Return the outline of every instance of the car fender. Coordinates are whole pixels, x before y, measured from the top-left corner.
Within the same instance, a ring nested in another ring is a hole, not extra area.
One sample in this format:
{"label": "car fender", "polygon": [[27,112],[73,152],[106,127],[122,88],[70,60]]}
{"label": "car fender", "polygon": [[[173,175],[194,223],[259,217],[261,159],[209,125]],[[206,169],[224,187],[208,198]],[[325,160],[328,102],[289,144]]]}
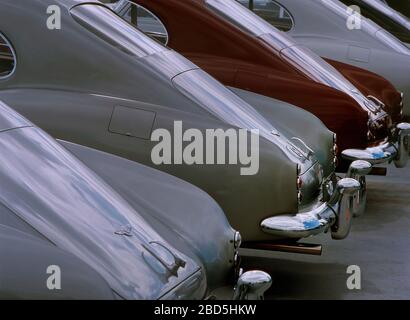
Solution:
{"label": "car fender", "polygon": [[229,275],[233,267],[234,252],[233,241],[235,232],[230,225],[223,212],[216,202],[207,194],[198,188],[182,180],[141,164],[83,146],[63,141],[59,142],[101,177],[149,221],[152,226],[167,240],[174,244],[178,244],[179,248],[184,248],[184,252],[191,252],[191,257],[204,265],[207,271],[207,277],[211,287],[219,286],[229,279]]}
{"label": "car fender", "polygon": [[[5,225],[0,225],[0,256],[2,257],[0,265],[0,299],[48,299],[109,300],[115,299],[116,297],[107,282],[93,269],[77,257],[55,246],[51,243]],[[49,277],[53,275],[53,270],[57,270],[56,267],[61,271],[61,285],[60,289],[47,286]]]}
{"label": "car fender", "polygon": [[333,162],[334,155],[333,150],[334,134],[325,126],[321,120],[312,114],[296,106],[268,97],[251,92],[235,88],[229,88],[244,100],[250,103],[276,127],[282,132],[287,134],[289,139],[296,137],[302,139],[308,146],[314,150],[318,159],[323,166],[326,175],[330,174],[334,171]]}
{"label": "car fender", "polygon": [[[303,44],[307,46],[321,56],[330,59],[353,65],[357,67],[371,71],[383,77],[393,84],[398,90],[404,93],[404,109],[403,113],[408,116],[410,115],[410,100],[405,98],[410,96],[410,82],[409,78],[410,70],[410,56],[393,52],[390,50],[379,49],[370,47],[364,43],[359,45],[353,44],[352,45],[334,42],[329,42],[328,39],[310,39],[307,41],[303,38]],[[361,56],[349,57],[349,47],[362,51]]]}

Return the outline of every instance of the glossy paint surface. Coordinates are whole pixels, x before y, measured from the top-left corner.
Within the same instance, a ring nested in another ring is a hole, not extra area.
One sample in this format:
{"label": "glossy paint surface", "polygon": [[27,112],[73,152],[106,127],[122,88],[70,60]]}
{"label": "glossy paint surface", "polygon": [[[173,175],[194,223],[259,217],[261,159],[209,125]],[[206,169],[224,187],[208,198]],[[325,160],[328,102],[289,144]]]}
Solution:
{"label": "glossy paint surface", "polygon": [[199,266],[182,253],[163,240],[129,204],[101,179],[45,133],[28,122],[3,104],[0,104],[1,124],[7,124],[6,130],[0,131],[0,142],[2,165],[0,171],[0,202],[55,245],[73,254],[94,268],[110,285],[114,292],[125,299],[136,299],[159,298],[183,280],[199,270]]}
{"label": "glossy paint surface", "polygon": [[387,4],[392,8],[396,10],[401,13],[408,18],[410,18],[410,4],[408,1],[398,0],[379,0],[382,2]]}
{"label": "glossy paint surface", "polygon": [[[391,40],[391,33],[402,42],[410,44],[410,20],[379,0],[341,0],[346,6],[355,5],[360,7],[362,16],[368,18],[388,32],[381,33],[377,34],[382,41],[387,41],[393,45],[395,42]],[[394,48],[399,51],[400,46],[396,45]]]}
{"label": "glossy paint surface", "polygon": [[[13,77],[0,83],[0,97],[49,133],[55,137],[111,153],[164,171],[196,185],[212,196],[222,208],[232,226],[243,234],[243,239],[256,240],[272,238],[260,230],[260,221],[274,215],[297,212],[298,208],[297,191],[295,185],[298,164],[306,168],[308,176],[316,176],[306,188],[311,188],[315,199],[305,198],[307,202],[315,200],[319,193],[318,185],[323,177],[317,175],[317,167],[326,166],[324,172],[327,176],[333,173],[333,135],[316,117],[288,104],[249,92],[241,92],[241,98],[274,127],[280,127],[280,143],[260,137],[260,171],[254,176],[240,176],[241,165],[154,165],[151,156],[152,149],[157,143],[150,139],[153,130],[165,129],[174,135],[174,120],[182,121],[184,128],[195,128],[205,135],[207,129],[232,129],[232,123],[217,117],[191,97],[176,88],[172,80],[176,76],[199,68],[172,50],[167,50],[140,58],[117,47],[106,34],[103,38],[94,30],[100,26],[99,22],[88,19],[91,26],[80,23],[69,12],[73,5],[76,12],[91,4],[77,6],[81,1],[56,1],[68,9],[62,11],[63,28],[60,33],[50,32],[43,36],[44,30],[43,19],[29,12],[41,12],[46,9],[44,3],[25,0],[18,3],[8,0],[0,13],[0,29],[8,37],[18,53],[19,65]],[[302,144],[294,142],[294,137],[306,140],[318,150],[307,159]],[[214,86],[212,94],[219,94],[228,89],[213,79]],[[127,135],[126,124],[135,123],[134,135]],[[270,105],[277,105],[280,110],[277,116],[271,113]],[[116,116],[126,109],[126,123]],[[53,59],[44,59],[50,50],[54,52]],[[198,242],[194,242],[198,252],[204,247]],[[194,224],[187,226],[196,230],[202,226]],[[96,12],[100,10],[101,3],[95,2]],[[19,26],[21,21],[25,22],[24,32]],[[147,41],[153,41],[135,29]],[[37,38],[40,42],[33,42],[28,39]],[[295,124],[288,127],[289,120]],[[227,269],[227,261],[222,261]],[[168,64],[167,68],[160,67]]]}
{"label": "glossy paint surface", "polygon": [[[372,87],[358,80],[361,76],[366,77],[370,73],[359,69],[345,77],[347,66],[332,63],[328,64],[322,60],[313,59],[317,69],[310,67],[308,63],[294,64],[294,61],[306,61],[306,49],[297,47],[293,41],[284,34],[274,29],[261,19],[249,19],[249,14],[241,14],[244,8],[232,0],[228,2],[213,0],[211,2],[195,0],[183,2],[159,0],[155,1],[133,0],[153,12],[165,26],[169,35],[169,46],[188,57],[226,85],[232,86],[252,91],[291,103],[305,109],[319,117],[329,129],[337,133],[341,149],[354,145],[356,149],[367,146],[367,112],[374,109],[361,92],[377,92],[376,96],[389,102],[389,111],[393,115],[398,113],[400,95],[391,85],[377,76],[373,76]],[[220,14],[209,7],[212,4],[218,7]],[[356,82],[361,84],[360,90],[355,89]],[[347,131],[347,123],[354,123]],[[185,22],[192,27],[184,28]],[[242,10],[231,10],[235,6]],[[342,93],[337,90],[343,89],[346,93]],[[236,27],[241,23],[240,30]],[[307,53],[308,57],[315,56]],[[246,47],[246,52],[242,51]]]}
{"label": "glossy paint surface", "polygon": [[[349,11],[347,6],[337,0],[311,1],[311,5],[305,6],[300,0],[279,0],[275,1],[285,8],[292,16],[295,25],[287,33],[293,37],[298,44],[308,47],[321,56],[327,59],[359,88],[367,87],[366,91],[360,90],[365,94],[369,93],[384,102],[389,113],[397,114],[400,109],[400,99],[399,92],[404,92],[404,115],[410,115],[410,103],[406,98],[410,93],[410,79],[408,75],[410,71],[410,52],[406,46],[391,34],[387,34],[382,27],[367,19],[362,20],[361,29],[349,30],[346,24],[349,18]],[[356,76],[349,75],[350,65],[361,68],[354,72]],[[342,70],[332,61],[336,61],[344,65]],[[372,81],[365,81],[368,76]],[[363,69],[368,71],[363,73]]]}

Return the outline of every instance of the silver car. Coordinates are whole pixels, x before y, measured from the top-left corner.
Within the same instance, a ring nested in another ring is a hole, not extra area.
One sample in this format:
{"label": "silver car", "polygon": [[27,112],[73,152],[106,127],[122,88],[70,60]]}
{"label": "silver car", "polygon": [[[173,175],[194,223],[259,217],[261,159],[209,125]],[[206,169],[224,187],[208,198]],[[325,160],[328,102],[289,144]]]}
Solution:
{"label": "silver car", "polygon": [[[330,230],[334,239],[343,239],[349,234],[353,213],[362,212],[365,202],[365,190],[357,180],[369,172],[372,166],[364,161],[353,162],[347,178],[338,180],[335,174],[336,137],[314,116],[298,108],[249,92],[226,88],[188,60],[151,39],[124,21],[106,6],[97,1],[54,0],[49,2],[61,7],[61,30],[47,30],[44,24],[46,5],[38,1],[23,0],[18,3],[8,0],[2,2],[0,13],[0,31],[15,57],[15,67],[0,83],[0,97],[14,106],[21,113],[56,137],[98,149],[149,165],[177,176],[198,186],[212,196],[223,209],[233,227],[240,231],[245,241],[255,243],[281,239],[296,240]],[[154,163],[150,154],[157,144],[152,138],[153,131],[166,129],[170,136],[177,135],[175,121],[183,123],[183,128],[199,130],[204,138],[208,130],[259,130],[258,158],[259,170],[255,175],[240,175],[241,163],[206,165],[195,163]]]}
{"label": "silver car", "polygon": [[[296,42],[313,50],[320,56],[353,65],[373,72],[382,76],[388,80],[399,90],[404,93],[404,113],[408,118],[410,114],[410,100],[406,98],[410,93],[410,49],[399,40],[371,20],[361,16],[338,0],[312,0],[307,2],[298,0],[256,0],[254,3],[261,7],[267,8],[261,13],[262,17],[291,36]],[[250,0],[237,0],[243,4],[248,4]]]}
{"label": "silver car", "polygon": [[[388,31],[394,35],[406,45],[410,48],[410,19],[403,14],[397,11],[393,8],[389,6],[385,0],[362,0],[356,4],[360,6],[362,15],[363,15],[372,20]],[[344,0],[345,5],[350,4]],[[403,6],[406,6],[405,2],[403,2]]]}
{"label": "silver car", "polygon": [[[212,296],[215,289],[232,284],[239,274],[238,251],[241,239],[239,234],[232,229],[218,205],[204,192],[181,180],[145,166],[88,148],[63,141],[59,143],[4,104],[0,102],[0,261],[0,299],[201,299]],[[268,274],[257,271],[250,271],[240,276],[234,298],[238,299],[249,298],[261,298],[271,281]]]}

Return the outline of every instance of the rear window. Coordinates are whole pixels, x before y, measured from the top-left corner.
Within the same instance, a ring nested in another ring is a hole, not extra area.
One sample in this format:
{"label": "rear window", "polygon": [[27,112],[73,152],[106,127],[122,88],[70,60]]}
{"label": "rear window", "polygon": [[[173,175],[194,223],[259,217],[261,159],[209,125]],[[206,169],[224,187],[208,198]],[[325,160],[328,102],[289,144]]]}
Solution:
{"label": "rear window", "polygon": [[0,80],[9,76],[14,72],[16,64],[16,59],[13,48],[12,47],[10,43],[5,36],[1,33],[0,34]]}
{"label": "rear window", "polygon": [[169,50],[158,42],[152,39],[115,14],[115,13],[103,5],[93,4],[82,4],[71,9],[70,13],[75,20],[85,28],[106,42],[123,51],[128,54],[141,58]]}
{"label": "rear window", "polygon": [[291,16],[287,9],[278,3],[272,0],[236,0],[244,6],[249,9],[269,23],[280,30],[285,32],[290,31],[293,27],[293,21]]}
{"label": "rear window", "polygon": [[168,33],[164,25],[159,18],[147,9],[141,6],[126,0],[122,0],[115,2],[111,6],[116,13],[121,17],[134,26],[142,31],[149,36],[160,42],[166,46],[168,42]]}

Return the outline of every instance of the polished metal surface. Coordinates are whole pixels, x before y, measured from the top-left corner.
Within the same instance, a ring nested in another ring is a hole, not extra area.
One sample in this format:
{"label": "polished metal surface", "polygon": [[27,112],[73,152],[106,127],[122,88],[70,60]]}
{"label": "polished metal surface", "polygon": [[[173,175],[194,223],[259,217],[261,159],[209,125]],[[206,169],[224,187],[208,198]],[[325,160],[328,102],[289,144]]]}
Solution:
{"label": "polished metal surface", "polygon": [[272,283],[272,279],[268,273],[261,271],[249,271],[242,274],[239,279],[236,286],[234,296],[234,300],[263,300],[265,292],[271,287]]}
{"label": "polished metal surface", "polygon": [[239,249],[241,245],[242,241],[242,238],[240,232],[235,232],[234,239],[234,247],[235,249]]}
{"label": "polished metal surface", "polygon": [[337,219],[335,224],[331,226],[331,232],[332,238],[336,240],[340,240],[344,239],[349,235],[352,223],[353,213],[353,209],[354,207],[353,202],[354,194],[358,192],[361,187],[360,183],[356,180],[351,178],[344,178],[338,182],[336,190],[334,197],[336,198],[338,193],[342,196],[337,208],[334,209],[336,213]]}
{"label": "polished metal surface", "polygon": [[279,252],[299,254],[307,255],[322,256],[322,245],[318,244],[304,243],[293,241],[285,242],[281,241],[277,242],[273,241],[267,241],[265,242],[248,242],[244,243],[241,247],[242,251],[249,249],[253,250],[273,252]]}
{"label": "polished metal surface", "polygon": [[331,200],[327,203],[323,203],[317,207],[309,211],[298,213],[294,215],[281,215],[265,219],[261,224],[261,227],[264,232],[283,238],[292,238],[297,239],[309,237],[326,231],[332,228],[332,237],[335,239],[344,239],[349,234],[351,226],[351,218],[353,210],[353,195],[360,190],[361,186],[357,180],[350,178],[344,178],[337,182],[336,188]]}
{"label": "polished metal surface", "polygon": [[410,136],[410,123],[401,123],[396,126],[397,132],[395,137],[377,146],[368,148],[363,150],[357,149],[348,149],[343,151],[342,155],[345,159],[353,161],[356,160],[364,160],[369,162],[372,164],[381,164],[393,161],[397,168],[402,168],[406,166],[410,155],[410,146],[409,142]]}
{"label": "polished metal surface", "polygon": [[397,126],[398,132],[398,137],[397,146],[398,144],[397,150],[398,148],[396,159],[395,157],[394,162],[397,168],[402,168],[406,166],[409,159],[410,153],[410,124],[408,123],[402,123]]}
{"label": "polished metal surface", "polygon": [[369,162],[361,160],[357,160],[352,163],[347,173],[347,177],[355,179],[361,184],[361,189],[354,195],[353,204],[354,205],[353,210],[353,216],[358,217],[363,215],[366,209],[367,199],[367,192],[366,177],[372,170],[373,166]]}

